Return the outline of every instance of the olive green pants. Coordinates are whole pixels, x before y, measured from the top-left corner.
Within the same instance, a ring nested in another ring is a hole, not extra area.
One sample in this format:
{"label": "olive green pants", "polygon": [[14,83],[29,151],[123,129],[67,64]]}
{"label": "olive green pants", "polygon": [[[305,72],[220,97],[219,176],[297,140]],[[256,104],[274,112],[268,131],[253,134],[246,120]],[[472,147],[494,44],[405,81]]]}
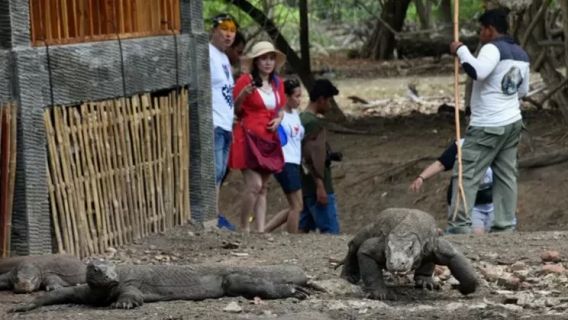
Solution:
{"label": "olive green pants", "polygon": [[[491,166],[493,171],[493,191],[494,215],[493,230],[508,230],[513,228],[515,223],[515,214],[517,206],[517,149],[523,124],[522,119],[514,123],[500,127],[468,127],[462,147],[463,181],[463,185],[467,207],[465,207],[458,189],[458,164],[454,165],[453,184],[453,192],[450,215],[447,233],[471,233],[471,215],[479,185],[488,167]],[[459,204],[455,220],[452,219],[459,198]]]}

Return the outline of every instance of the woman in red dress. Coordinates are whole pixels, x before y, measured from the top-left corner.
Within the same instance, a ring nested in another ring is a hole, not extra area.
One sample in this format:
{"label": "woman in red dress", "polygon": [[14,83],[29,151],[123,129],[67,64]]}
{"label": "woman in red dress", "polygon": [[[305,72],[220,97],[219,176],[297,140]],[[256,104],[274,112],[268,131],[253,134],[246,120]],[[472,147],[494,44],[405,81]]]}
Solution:
{"label": "woman in red dress", "polygon": [[[254,213],[256,232],[264,233],[267,207],[267,186],[270,176],[282,169],[284,162],[277,130],[283,116],[282,108],[286,103],[283,81],[276,75],[276,71],[285,63],[286,57],[283,53],[275,49],[272,43],[265,41],[255,43],[250,52],[241,62],[243,69],[251,72],[242,74],[237,81],[233,92],[237,121],[233,130],[233,141],[229,157],[229,168],[241,170],[243,174],[245,185],[242,195],[242,199],[240,215],[240,227],[243,232],[249,232],[249,219]],[[274,168],[270,170],[260,169],[255,163],[256,159],[251,150],[251,142],[250,135],[264,141],[264,146],[278,143],[277,150],[270,155],[271,158],[262,160],[283,164],[278,168]],[[251,162],[251,157],[255,159]]]}

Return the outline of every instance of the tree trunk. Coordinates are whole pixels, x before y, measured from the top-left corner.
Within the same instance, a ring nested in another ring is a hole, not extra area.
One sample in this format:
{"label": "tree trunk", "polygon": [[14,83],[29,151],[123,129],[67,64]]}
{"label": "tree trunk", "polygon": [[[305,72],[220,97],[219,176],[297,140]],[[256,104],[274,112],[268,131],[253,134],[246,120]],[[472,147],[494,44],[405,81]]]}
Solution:
{"label": "tree trunk", "polygon": [[310,43],[309,42],[309,30],[308,15],[307,0],[300,0],[299,3],[300,25],[300,42],[301,58],[303,62],[302,69],[311,75]]}
{"label": "tree trunk", "polygon": [[452,25],[453,23],[453,16],[452,5],[451,0],[442,0],[440,4],[440,11],[442,18],[442,23],[445,25]]}
{"label": "tree trunk", "polygon": [[431,28],[431,8],[432,8],[430,0],[414,0],[414,2],[420,22],[421,28],[423,30],[427,30]]}
{"label": "tree trunk", "polygon": [[383,60],[392,58],[396,45],[395,34],[401,31],[403,26],[410,0],[386,0],[383,5],[381,15],[376,24],[373,32],[362,48],[362,57],[375,59],[378,60]]}
{"label": "tree trunk", "polygon": [[[234,5],[251,17],[258,25],[262,26],[265,31],[273,41],[275,46],[287,56],[287,62],[294,70],[308,91],[311,89],[314,81],[314,77],[309,68],[308,69],[304,68],[304,64],[310,64],[309,59],[307,62],[303,61],[291,47],[272,20],[268,18],[265,14],[254,6],[247,0],[225,0],[226,2]],[[326,116],[330,121],[339,122],[346,121],[346,117],[340,109],[335,101],[332,101],[331,109]]]}

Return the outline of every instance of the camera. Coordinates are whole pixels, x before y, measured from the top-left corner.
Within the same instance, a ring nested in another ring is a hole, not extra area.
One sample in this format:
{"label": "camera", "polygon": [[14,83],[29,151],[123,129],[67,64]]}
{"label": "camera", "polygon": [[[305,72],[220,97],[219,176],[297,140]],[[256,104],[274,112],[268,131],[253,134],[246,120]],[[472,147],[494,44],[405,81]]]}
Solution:
{"label": "camera", "polygon": [[326,159],[325,163],[326,167],[329,167],[331,164],[331,162],[341,162],[343,157],[343,154],[340,152],[336,152],[328,151],[326,154]]}

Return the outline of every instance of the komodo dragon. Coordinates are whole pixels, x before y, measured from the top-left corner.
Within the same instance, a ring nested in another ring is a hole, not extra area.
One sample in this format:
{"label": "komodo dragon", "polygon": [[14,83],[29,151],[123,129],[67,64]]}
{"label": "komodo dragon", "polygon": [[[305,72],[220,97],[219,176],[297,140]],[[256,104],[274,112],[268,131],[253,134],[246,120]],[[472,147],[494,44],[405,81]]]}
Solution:
{"label": "komodo dragon", "polygon": [[85,283],[86,265],[77,258],[73,256],[53,254],[55,255],[24,256],[18,257],[12,257],[0,259],[0,290],[7,290],[12,289],[17,293],[29,293],[38,290],[42,288],[49,291],[59,288]]}
{"label": "komodo dragon", "polygon": [[87,265],[87,284],[70,288],[62,288],[48,293],[35,299],[30,303],[24,304],[16,307],[10,312],[18,312],[27,311],[47,305],[71,303],[98,306],[110,306],[116,308],[128,309],[140,306],[145,302],[167,301],[174,300],[201,300],[226,296],[243,296],[247,298],[259,297],[265,299],[275,299],[293,297],[300,299],[307,298],[308,292],[301,287],[306,285],[308,280],[302,269],[296,266],[272,266],[238,267],[211,265],[166,266],[162,265],[143,266],[137,265],[122,265],[116,266],[111,263],[102,261],[93,261]]}
{"label": "komodo dragon", "polygon": [[446,240],[438,236],[435,220],[427,213],[419,210],[400,208],[391,208],[383,211],[378,215],[375,222],[361,229],[349,243],[347,255],[339,265],[343,265],[341,277],[356,285],[361,278],[365,290],[371,298],[381,300],[397,298],[386,286],[382,274],[382,269],[397,273],[404,273],[414,270],[415,287],[433,290],[441,287],[432,277],[436,264],[448,266],[452,274],[459,282],[458,290],[464,295],[474,292],[479,283],[474,269],[467,258],[459,252]]}

